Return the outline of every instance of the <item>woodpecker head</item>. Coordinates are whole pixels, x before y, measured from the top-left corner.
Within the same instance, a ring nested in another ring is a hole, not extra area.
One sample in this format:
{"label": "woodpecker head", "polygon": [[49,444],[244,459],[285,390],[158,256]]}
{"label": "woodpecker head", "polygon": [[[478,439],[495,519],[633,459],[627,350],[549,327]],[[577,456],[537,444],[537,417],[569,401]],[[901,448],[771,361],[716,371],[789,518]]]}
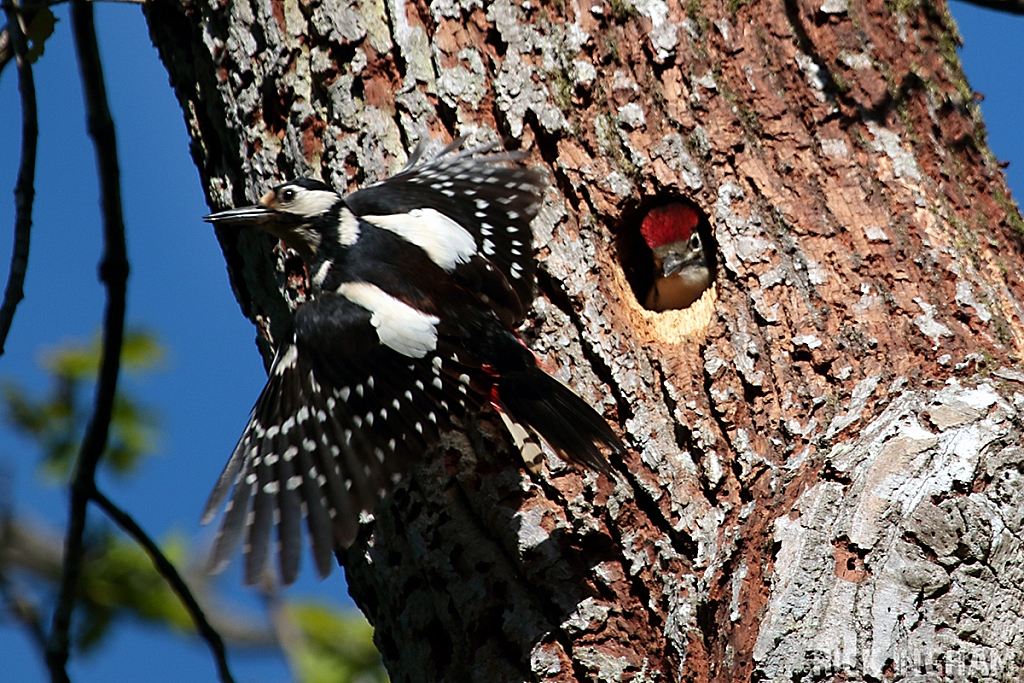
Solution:
{"label": "woodpecker head", "polygon": [[641,227],[641,234],[653,253],[655,270],[655,282],[646,299],[646,307],[657,311],[685,308],[697,300],[710,283],[711,273],[699,226],[700,217],[694,206],[682,203],[673,203],[652,209],[644,218]]}
{"label": "woodpecker head", "polygon": [[342,197],[320,181],[306,178],[300,178],[278,185],[264,194],[256,204],[206,215],[203,220],[219,226],[233,225],[257,227],[267,231],[295,250],[307,261],[312,260],[317,254],[323,241],[328,238],[336,239],[344,244],[346,240],[344,229],[357,230],[355,218],[345,206]]}

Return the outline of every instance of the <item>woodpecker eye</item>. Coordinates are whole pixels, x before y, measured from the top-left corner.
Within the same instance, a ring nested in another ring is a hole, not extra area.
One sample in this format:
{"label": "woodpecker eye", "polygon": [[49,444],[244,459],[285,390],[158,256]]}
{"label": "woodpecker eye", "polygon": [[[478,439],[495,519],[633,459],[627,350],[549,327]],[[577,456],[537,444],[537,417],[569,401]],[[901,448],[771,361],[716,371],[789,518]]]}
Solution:
{"label": "woodpecker eye", "polygon": [[280,200],[285,203],[289,203],[295,200],[296,196],[296,190],[290,187],[282,190],[280,196]]}
{"label": "woodpecker eye", "polygon": [[692,235],[689,240],[689,246],[691,250],[696,250],[701,249],[701,241],[699,233],[695,232]]}

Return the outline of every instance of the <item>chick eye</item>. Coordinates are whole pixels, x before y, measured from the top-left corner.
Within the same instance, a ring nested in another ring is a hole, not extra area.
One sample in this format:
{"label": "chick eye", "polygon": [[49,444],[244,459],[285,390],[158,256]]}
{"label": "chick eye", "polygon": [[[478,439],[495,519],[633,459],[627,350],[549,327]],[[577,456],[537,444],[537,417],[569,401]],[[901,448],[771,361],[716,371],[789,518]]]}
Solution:
{"label": "chick eye", "polygon": [[282,202],[289,203],[293,201],[296,197],[296,193],[295,189],[291,188],[285,188],[281,193],[280,198]]}
{"label": "chick eye", "polygon": [[689,240],[689,244],[690,248],[695,250],[701,248],[701,242],[700,238],[699,233],[694,233]]}

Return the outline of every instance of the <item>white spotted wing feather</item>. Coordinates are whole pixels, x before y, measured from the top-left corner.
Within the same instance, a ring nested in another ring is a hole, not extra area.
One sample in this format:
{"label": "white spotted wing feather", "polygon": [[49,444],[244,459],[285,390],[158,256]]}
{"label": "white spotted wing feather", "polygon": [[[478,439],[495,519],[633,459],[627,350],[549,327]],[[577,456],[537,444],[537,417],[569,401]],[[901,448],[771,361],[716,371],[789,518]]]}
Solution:
{"label": "white spotted wing feather", "polygon": [[[452,153],[464,140],[458,139],[432,159],[424,162],[418,161],[423,148],[417,149],[407,167],[397,174],[349,195],[345,201],[352,211],[368,222],[400,233],[406,239],[422,247],[435,262],[448,270],[478,258],[494,266],[493,276],[501,281],[479,284],[485,291],[511,286],[520,304],[512,322],[519,323],[532,302],[535,265],[530,224],[539,210],[545,185],[539,172],[517,165],[508,165],[521,160],[521,155],[513,153],[487,154],[489,146]],[[474,277],[479,277],[484,270],[473,269]]]}
{"label": "white spotted wing feather", "polygon": [[292,583],[299,572],[303,518],[308,529],[315,562],[321,577],[331,572],[333,548],[350,546],[357,535],[359,512],[369,511],[396,480],[450,425],[449,415],[461,415],[467,408],[478,409],[484,400],[483,389],[464,380],[477,369],[463,366],[443,351],[429,317],[386,296],[359,291],[352,300],[339,294],[325,294],[301,306],[295,316],[295,338],[281,348],[247,426],[207,504],[202,522],[210,522],[226,499],[225,513],[210,560],[211,571],[222,570],[244,537],[245,582],[258,583],[270,556],[273,526],[277,528],[281,580]]}

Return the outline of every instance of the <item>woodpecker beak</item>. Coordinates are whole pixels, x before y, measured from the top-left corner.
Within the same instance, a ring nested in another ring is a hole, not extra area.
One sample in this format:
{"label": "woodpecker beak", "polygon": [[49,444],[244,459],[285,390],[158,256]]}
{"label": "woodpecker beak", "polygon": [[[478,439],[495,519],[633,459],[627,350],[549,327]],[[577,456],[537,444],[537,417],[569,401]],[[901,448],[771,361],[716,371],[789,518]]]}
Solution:
{"label": "woodpecker beak", "polygon": [[675,252],[668,252],[661,261],[663,275],[667,277],[671,276],[687,268],[704,265],[704,259],[703,252],[692,253],[688,254]]}
{"label": "woodpecker beak", "polygon": [[270,207],[275,197],[272,190],[263,195],[257,204],[227,210],[206,215],[203,220],[212,224],[223,226],[228,225],[266,227],[270,221],[281,221],[284,216]]}
{"label": "woodpecker beak", "polygon": [[255,205],[237,208],[214,213],[204,216],[203,220],[218,226],[231,225],[262,226],[274,218],[278,214],[262,205]]}
{"label": "woodpecker beak", "polygon": [[256,227],[281,240],[288,246],[295,250],[305,259],[310,259],[315,255],[319,247],[321,239],[320,235],[309,228],[310,217],[276,209],[277,204],[275,192],[271,190],[262,196],[257,204],[214,213],[204,216],[205,221],[217,226]]}

